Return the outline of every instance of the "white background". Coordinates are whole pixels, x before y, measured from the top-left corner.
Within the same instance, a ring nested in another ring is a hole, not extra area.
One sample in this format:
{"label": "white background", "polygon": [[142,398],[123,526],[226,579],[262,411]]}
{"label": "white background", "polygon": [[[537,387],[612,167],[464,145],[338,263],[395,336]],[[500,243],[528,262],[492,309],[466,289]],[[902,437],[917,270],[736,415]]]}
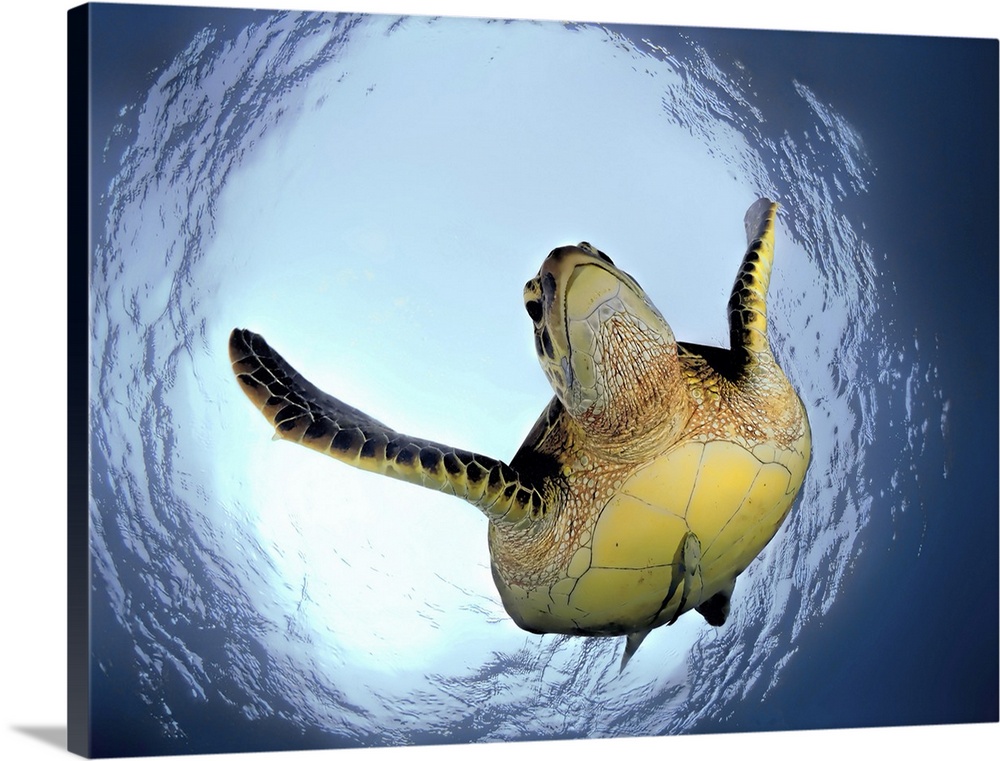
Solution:
{"label": "white background", "polygon": [[[5,8],[0,73],[4,105],[0,128],[3,139],[3,296],[0,300],[4,329],[0,394],[6,414],[0,464],[8,495],[0,501],[4,589],[0,746],[6,759],[58,758],[65,754],[66,701],[65,420],[66,407],[65,82],[66,12],[74,3],[51,0],[22,0]],[[263,7],[320,10],[542,18],[546,19],[957,36],[998,38],[997,10],[988,0],[950,0],[946,3],[897,4],[895,15],[885,5],[849,0],[818,6],[790,1],[685,3],[677,7],[649,0],[534,0],[349,0],[263,1]],[[860,758],[925,758],[983,753],[978,746],[1000,748],[1000,727],[995,725],[663,738],[532,744],[354,751],[314,751],[305,756],[286,753],[211,756],[216,759],[362,758],[367,759],[501,759],[514,752],[522,759],[551,758],[553,754],[629,754],[661,757],[746,755],[772,758],[831,757],[853,752]],[[254,3],[219,0],[184,0],[186,5],[245,7]]]}

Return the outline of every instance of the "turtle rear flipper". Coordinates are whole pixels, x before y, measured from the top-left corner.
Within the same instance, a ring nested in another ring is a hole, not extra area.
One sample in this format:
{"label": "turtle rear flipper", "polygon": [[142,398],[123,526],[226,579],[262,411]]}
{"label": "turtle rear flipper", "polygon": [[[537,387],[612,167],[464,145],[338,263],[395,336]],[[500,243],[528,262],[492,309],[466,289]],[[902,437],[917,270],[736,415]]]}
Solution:
{"label": "turtle rear flipper", "polygon": [[[681,594],[673,615],[666,623],[670,625],[676,622],[680,615],[690,609],[690,600],[700,592],[701,557],[702,553],[700,542],[694,532],[687,532],[681,539],[674,558],[674,568],[670,584],[659,610],[653,618],[657,619],[668,607],[679,590]],[[626,645],[620,665],[620,674],[631,659],[652,628],[636,630],[626,636]]]}
{"label": "turtle rear flipper", "polygon": [[729,583],[727,588],[718,592],[695,609],[703,616],[707,623],[713,626],[720,626],[724,624],[728,618],[730,610],[730,602],[735,586],[735,580]]}
{"label": "turtle rear flipper", "polygon": [[228,348],[233,370],[247,396],[275,428],[275,437],[298,443],[353,466],[437,490],[448,491],[476,506],[494,522],[516,523],[538,517],[544,513],[542,496],[536,489],[523,485],[510,465],[493,458],[402,434],[321,390],[307,380],[288,363],[260,336],[248,330],[236,328],[231,334]]}

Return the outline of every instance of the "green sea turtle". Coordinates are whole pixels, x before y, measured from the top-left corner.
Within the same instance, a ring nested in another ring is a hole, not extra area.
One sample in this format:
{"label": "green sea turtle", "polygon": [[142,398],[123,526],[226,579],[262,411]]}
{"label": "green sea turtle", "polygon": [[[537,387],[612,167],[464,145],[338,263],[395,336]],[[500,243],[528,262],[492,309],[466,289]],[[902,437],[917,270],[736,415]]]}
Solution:
{"label": "green sea turtle", "polygon": [[229,348],[233,369],[245,393],[275,427],[277,437],[300,443],[351,465],[458,496],[479,508],[489,520],[488,537],[494,579],[506,611],[519,626],[531,632],[627,637],[622,668],[650,631],[695,608],[713,626],[725,622],[735,580],[777,532],[801,486],[810,456],[810,429],[803,405],[774,358],[767,337],[766,297],[772,264],[776,204],[762,198],[751,206],[744,219],[749,244],[728,303],[731,348],[727,349],[677,342],[670,327],[637,283],[588,242],[554,249],[524,289],[524,304],[534,326],[535,348],[555,394],[511,462],[404,435],[318,389],[289,365],[260,336],[242,328],[232,331]]}

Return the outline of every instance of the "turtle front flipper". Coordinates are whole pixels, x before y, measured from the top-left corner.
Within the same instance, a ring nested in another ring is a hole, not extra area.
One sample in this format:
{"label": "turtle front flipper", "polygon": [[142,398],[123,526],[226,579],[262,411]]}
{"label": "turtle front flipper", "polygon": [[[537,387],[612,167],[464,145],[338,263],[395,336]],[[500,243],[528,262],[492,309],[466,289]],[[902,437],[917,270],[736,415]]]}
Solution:
{"label": "turtle front flipper", "polygon": [[514,470],[504,462],[485,456],[402,434],[317,388],[294,369],[260,336],[248,330],[236,328],[231,334],[228,348],[233,370],[247,396],[275,428],[275,437],[298,443],[353,466],[433,489],[450,492],[476,506],[494,522],[518,523],[539,517],[544,513],[542,495],[535,489],[523,485]]}
{"label": "turtle front flipper", "polygon": [[735,282],[728,305],[731,351],[743,354],[742,365],[753,365],[760,356],[771,354],[767,334],[767,316],[766,299],[773,262],[774,230],[778,205],[767,198],[761,198],[749,207],[744,218],[748,247]]}

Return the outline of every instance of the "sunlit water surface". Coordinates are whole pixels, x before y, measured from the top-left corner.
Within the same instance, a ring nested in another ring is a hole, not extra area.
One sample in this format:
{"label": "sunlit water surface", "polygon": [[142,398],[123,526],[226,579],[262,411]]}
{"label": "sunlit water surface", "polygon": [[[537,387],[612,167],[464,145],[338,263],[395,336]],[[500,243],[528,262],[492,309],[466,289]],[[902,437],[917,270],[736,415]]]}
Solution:
{"label": "sunlit water surface", "polygon": [[[93,267],[92,403],[93,539],[96,578],[110,600],[115,637],[129,644],[128,665],[99,659],[98,668],[133,670],[137,693],[165,736],[194,741],[189,705],[283,725],[332,746],[681,732],[703,729],[747,697],[764,702],[797,652],[801,631],[829,612],[855,559],[869,550],[865,530],[875,509],[894,511],[893,521],[922,521],[905,496],[887,500],[865,467],[866,451],[880,434],[903,441],[888,483],[907,479],[929,437],[942,437],[948,419],[929,349],[895,337],[879,296],[893,287],[875,277],[879,257],[841,207],[864,193],[874,170],[853,127],[799,82],[793,107],[809,129],[793,134],[770,122],[749,81],[733,80],[701,49],[678,34],[657,45],[596,26],[278,14],[233,36],[205,30],[158,75],[144,99],[125,111],[105,157],[121,166],[102,202],[108,211]],[[489,574],[485,518],[460,500],[350,469],[306,450],[271,440],[270,428],[243,396],[228,367],[227,335],[237,325],[260,331],[316,384],[403,431],[509,460],[551,394],[534,356],[520,289],[552,247],[587,239],[642,282],[681,340],[726,345],[725,303],[745,246],[742,213],[761,194],[782,203],[770,300],[770,334],[778,357],[806,404],[813,430],[813,460],[800,499],[780,533],[739,580],[728,624],[716,630],[693,614],[653,633],[620,675],[622,640],[527,635],[506,618]]]}

